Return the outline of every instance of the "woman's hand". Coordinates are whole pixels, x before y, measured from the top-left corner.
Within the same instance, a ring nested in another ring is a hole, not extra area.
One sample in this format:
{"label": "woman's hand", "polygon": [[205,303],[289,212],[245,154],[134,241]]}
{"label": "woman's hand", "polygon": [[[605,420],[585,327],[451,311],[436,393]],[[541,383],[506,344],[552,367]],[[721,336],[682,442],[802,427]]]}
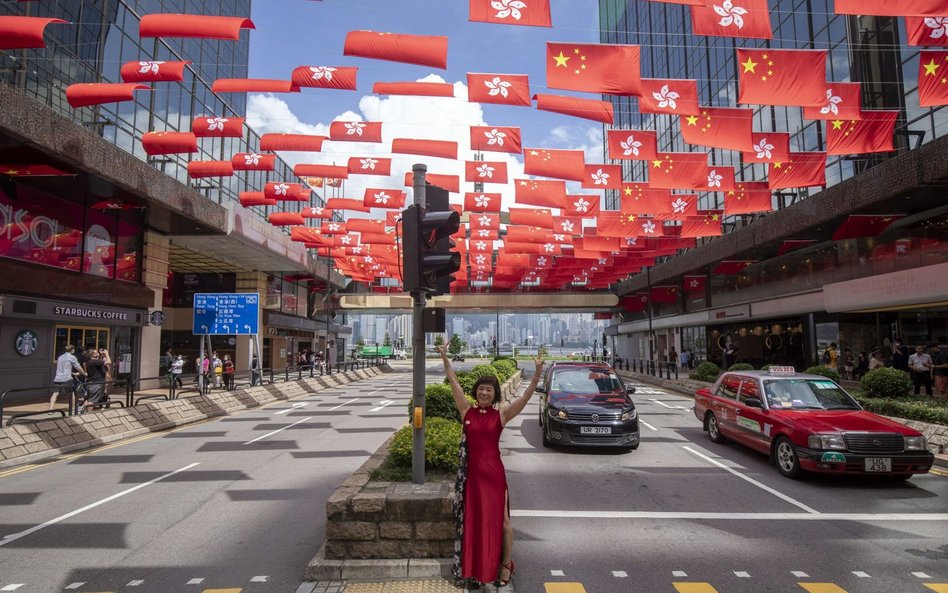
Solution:
{"label": "woman's hand", "polygon": [[538,354],[534,359],[536,367],[534,376],[542,379],[542,372],[545,362],[541,354]]}
{"label": "woman's hand", "polygon": [[441,344],[443,345],[437,346],[437,350],[440,354],[442,358],[442,359],[446,360],[447,358],[447,345],[445,344]]}

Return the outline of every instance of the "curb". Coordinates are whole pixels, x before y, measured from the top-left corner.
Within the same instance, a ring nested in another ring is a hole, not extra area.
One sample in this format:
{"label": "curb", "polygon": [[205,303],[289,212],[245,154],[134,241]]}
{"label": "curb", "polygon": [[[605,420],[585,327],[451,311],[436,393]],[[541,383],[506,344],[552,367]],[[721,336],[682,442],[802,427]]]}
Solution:
{"label": "curb", "polygon": [[453,565],[452,559],[413,558],[389,559],[359,559],[331,560],[325,558],[325,543],[306,567],[304,581],[341,580],[357,582],[372,582],[414,579],[450,579]]}
{"label": "curb", "polygon": [[937,467],[948,471],[948,454],[935,454],[934,464],[933,467]]}

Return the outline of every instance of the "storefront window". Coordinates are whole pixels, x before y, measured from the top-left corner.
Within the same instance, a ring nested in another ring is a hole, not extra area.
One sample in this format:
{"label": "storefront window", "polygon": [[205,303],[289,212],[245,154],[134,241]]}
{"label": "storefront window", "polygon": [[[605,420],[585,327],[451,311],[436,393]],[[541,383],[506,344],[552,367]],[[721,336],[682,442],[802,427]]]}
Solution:
{"label": "storefront window", "polygon": [[140,282],[140,260],[139,255],[142,250],[143,231],[140,225],[122,220],[118,224],[118,236],[116,250],[116,279],[132,282]]}
{"label": "storefront window", "polygon": [[0,190],[0,256],[17,259],[54,267],[79,271],[82,252],[82,231],[83,207],[70,201],[58,199],[21,184],[5,185]]}
{"label": "storefront window", "polygon": [[84,273],[107,278],[112,278],[115,266],[115,240],[117,221],[114,214],[91,210],[87,214],[82,269]]}

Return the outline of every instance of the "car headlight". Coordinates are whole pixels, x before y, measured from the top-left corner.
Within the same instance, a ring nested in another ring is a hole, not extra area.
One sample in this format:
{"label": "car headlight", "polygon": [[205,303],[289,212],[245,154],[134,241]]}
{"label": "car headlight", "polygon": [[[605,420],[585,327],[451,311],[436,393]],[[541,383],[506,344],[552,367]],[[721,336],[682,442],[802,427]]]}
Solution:
{"label": "car headlight", "polygon": [[808,445],[810,449],[831,450],[846,450],[846,445],[842,435],[834,434],[813,434],[808,437]]}
{"label": "car headlight", "polygon": [[633,408],[633,409],[627,411],[623,413],[620,418],[621,421],[628,421],[633,420],[637,418],[637,410]]}
{"label": "car headlight", "polygon": [[549,411],[550,415],[561,420],[568,420],[570,415],[564,410],[558,410],[550,407]]}
{"label": "car headlight", "polygon": [[906,436],[904,439],[904,449],[907,451],[923,451],[927,450],[927,444],[925,436]]}

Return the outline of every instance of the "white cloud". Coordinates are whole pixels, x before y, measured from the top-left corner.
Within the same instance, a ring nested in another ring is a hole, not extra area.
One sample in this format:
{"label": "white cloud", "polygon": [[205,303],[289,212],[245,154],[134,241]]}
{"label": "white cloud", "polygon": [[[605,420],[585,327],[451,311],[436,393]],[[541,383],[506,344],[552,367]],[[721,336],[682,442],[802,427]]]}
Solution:
{"label": "white cloud", "polygon": [[558,142],[565,143],[569,143],[574,137],[571,131],[565,126],[558,126],[550,130],[550,137],[554,140]]}

